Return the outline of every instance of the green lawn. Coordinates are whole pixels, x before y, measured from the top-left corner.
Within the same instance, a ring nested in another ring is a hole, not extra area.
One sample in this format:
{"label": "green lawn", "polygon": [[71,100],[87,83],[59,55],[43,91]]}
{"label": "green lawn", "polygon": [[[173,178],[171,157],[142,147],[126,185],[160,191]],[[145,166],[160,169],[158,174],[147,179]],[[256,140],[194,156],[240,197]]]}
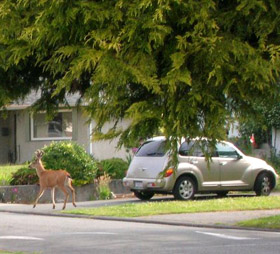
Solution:
{"label": "green lawn", "polygon": [[12,173],[17,171],[17,170],[23,166],[24,165],[0,165],[0,186],[10,185],[9,184],[9,183],[11,179],[12,175]]}
{"label": "green lawn", "polygon": [[[134,203],[124,204],[115,206],[111,206],[92,208],[85,208],[63,211],[63,213],[74,214],[80,214],[92,216],[101,216],[124,217],[137,217],[153,215],[168,214],[193,213],[208,212],[231,211],[259,210],[280,209],[280,196],[270,196],[268,197],[244,197],[213,199],[196,201],[196,200],[187,202],[185,201],[164,201],[156,202]],[[278,216],[274,216],[252,220],[241,222],[237,224],[237,226],[246,227],[252,227],[265,228],[280,229],[280,215]]]}
{"label": "green lawn", "polygon": [[156,202],[134,203],[125,204],[114,206],[109,206],[93,208],[84,208],[72,210],[63,211],[64,213],[77,214],[83,214],[93,216],[102,216],[125,217],[136,217],[153,215],[166,214],[194,213],[205,212],[228,211],[256,210],[275,209],[280,209],[280,196],[270,196],[268,197],[241,197],[231,198],[233,197],[218,199],[200,200],[188,201],[190,202],[182,201],[172,201]]}
{"label": "green lawn", "polygon": [[243,227],[250,227],[263,228],[276,229],[280,229],[280,213],[279,215],[266,217],[255,219],[240,222],[236,225]]}

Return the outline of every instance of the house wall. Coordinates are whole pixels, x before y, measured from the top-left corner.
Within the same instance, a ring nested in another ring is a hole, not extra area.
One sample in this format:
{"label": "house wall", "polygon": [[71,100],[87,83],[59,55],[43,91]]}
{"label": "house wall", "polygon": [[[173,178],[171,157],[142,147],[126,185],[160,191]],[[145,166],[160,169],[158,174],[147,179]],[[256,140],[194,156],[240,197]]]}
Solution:
{"label": "house wall", "polygon": [[276,150],[276,154],[280,154],[280,130],[278,129],[273,128],[272,131],[272,147]]}
{"label": "house wall", "polygon": [[[106,141],[93,141],[91,145],[92,145],[92,153],[93,157],[100,160],[107,159],[115,157],[121,158],[125,160],[128,154],[128,152],[125,148],[117,149],[118,139],[112,139],[114,140]],[[128,126],[129,122],[128,120],[125,120],[120,123],[118,127],[122,127],[125,128]],[[105,132],[109,130],[113,125],[109,123],[108,123],[103,127],[102,131]],[[92,127],[96,126],[94,121],[93,121],[92,123]]]}
{"label": "house wall", "polygon": [[[30,128],[31,124],[30,119],[30,114],[28,109],[23,110],[9,111],[9,117],[5,120],[0,117],[0,165],[9,162],[9,152],[13,152],[12,161],[20,164],[31,160],[36,150],[48,145],[53,141],[49,140],[31,140],[31,133]],[[117,144],[117,140],[110,141],[92,142],[90,138],[91,131],[86,117],[81,110],[73,108],[73,129],[72,140],[84,147],[87,152],[92,154],[96,159],[100,160],[115,157],[126,158],[127,153],[125,149],[117,150],[116,148]],[[2,129],[7,127],[9,130],[9,136],[2,136]],[[105,130],[109,128],[111,125],[105,125]],[[16,117],[16,132],[14,131],[15,121]],[[94,123],[90,126],[93,127]],[[15,144],[15,138],[16,140],[16,147]]]}
{"label": "house wall", "polygon": [[234,121],[236,122],[233,122],[230,126],[230,128],[228,134],[228,138],[233,138],[238,137],[240,136],[239,129],[238,131],[239,126],[238,122]]}
{"label": "house wall", "polygon": [[36,150],[42,148],[45,144],[49,144],[51,142],[47,141],[31,141],[30,130],[30,116],[28,111],[26,110],[19,110],[17,116],[17,138],[16,136],[17,144],[17,160],[16,162],[20,164],[31,160]]}
{"label": "house wall", "polygon": [[[23,163],[31,160],[36,150],[40,149],[46,145],[48,145],[53,141],[49,140],[31,140],[30,131],[30,115],[28,110],[23,110],[19,111],[18,110],[17,119],[17,163]],[[88,151],[89,151],[88,129],[88,125],[86,123],[86,118],[83,116],[81,111],[74,109],[73,112],[73,130],[74,128],[73,137],[73,141],[77,142],[78,144],[82,146]]]}

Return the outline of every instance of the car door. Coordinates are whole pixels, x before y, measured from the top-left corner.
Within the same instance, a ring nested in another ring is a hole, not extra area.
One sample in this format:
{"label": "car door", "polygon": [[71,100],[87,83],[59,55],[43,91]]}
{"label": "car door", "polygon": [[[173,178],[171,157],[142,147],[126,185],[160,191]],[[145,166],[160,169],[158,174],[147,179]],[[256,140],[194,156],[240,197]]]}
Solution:
{"label": "car door", "polygon": [[180,157],[180,162],[186,162],[190,165],[188,169],[195,173],[196,177],[198,178],[199,190],[204,191],[218,190],[220,186],[220,171],[219,158],[216,156],[211,157],[209,161],[205,158],[204,152],[202,151],[202,147],[201,143],[194,141],[188,142],[190,143],[184,142],[181,146],[179,151]]}
{"label": "car door", "polygon": [[241,188],[245,188],[249,185],[244,181],[244,176],[249,165],[249,163],[244,160],[233,146],[225,142],[221,142],[216,145],[217,153],[219,157],[219,161],[221,176],[221,188],[224,189],[230,188],[234,187],[236,189]]}

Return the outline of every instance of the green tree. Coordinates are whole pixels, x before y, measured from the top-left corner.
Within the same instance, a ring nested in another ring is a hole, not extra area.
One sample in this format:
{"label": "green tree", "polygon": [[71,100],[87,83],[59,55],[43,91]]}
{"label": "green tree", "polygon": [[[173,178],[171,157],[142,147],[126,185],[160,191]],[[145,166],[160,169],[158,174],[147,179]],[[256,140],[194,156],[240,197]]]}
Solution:
{"label": "green tree", "polygon": [[255,139],[257,144],[260,145],[264,143],[267,143],[271,145],[275,144],[275,140],[271,140],[271,134],[272,128],[279,129],[280,127],[280,99],[276,97],[276,98],[269,100],[269,101],[263,98],[253,103],[253,108],[251,112],[245,116],[239,119],[240,129],[241,134],[246,138],[249,143],[249,138],[254,132]]}
{"label": "green tree", "polygon": [[[41,88],[43,92],[42,101],[37,106],[51,111],[64,99],[65,93],[80,92],[82,98],[89,103],[87,109],[90,117],[97,120],[96,138],[111,138],[120,135],[120,145],[158,133],[160,128],[164,135],[174,138],[170,142],[176,150],[175,140],[178,136],[221,138],[225,137],[226,122],[230,120],[233,113],[238,117],[250,113],[254,102],[262,96],[269,98],[279,92],[278,77],[280,45],[279,24],[280,2],[276,0],[143,0],[104,0],[100,1],[78,0],[3,0],[0,4],[0,103],[1,107],[11,100],[25,95],[30,89]],[[117,122],[125,118],[131,119],[131,125],[126,129],[117,129],[117,125],[106,133],[101,133],[101,128],[106,121],[111,120]]]}

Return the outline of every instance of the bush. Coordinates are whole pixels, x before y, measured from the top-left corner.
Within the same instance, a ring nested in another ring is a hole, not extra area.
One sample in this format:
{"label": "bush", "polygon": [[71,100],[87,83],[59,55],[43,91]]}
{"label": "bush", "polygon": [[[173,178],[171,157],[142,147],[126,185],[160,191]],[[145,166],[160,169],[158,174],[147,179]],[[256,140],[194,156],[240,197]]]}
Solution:
{"label": "bush", "polygon": [[[55,170],[60,169],[64,169],[68,171],[73,179],[73,185],[80,185],[87,184],[93,182],[97,172],[97,163],[93,159],[82,147],[77,144],[73,142],[53,142],[48,146],[46,146],[42,149],[44,153],[42,160],[43,164],[46,169],[51,169]],[[10,183],[12,185],[21,185],[34,184],[38,183],[38,178],[35,169],[31,169],[24,167],[15,172]]]}
{"label": "bush", "polygon": [[128,168],[128,162],[125,161],[119,158],[111,158],[113,159],[108,159],[100,161],[99,164],[99,169],[98,176],[100,176],[106,173],[107,174],[113,179],[121,179],[126,176],[125,175],[125,174]]}
{"label": "bush", "polygon": [[109,177],[108,174],[105,173],[104,175],[99,177],[98,180],[98,190],[99,198],[102,200],[106,200],[111,198],[111,191],[109,185],[111,181],[110,175]]}
{"label": "bush", "polygon": [[60,169],[64,169],[68,171],[73,179],[75,185],[80,185],[87,184],[92,182],[96,176],[97,170],[97,164],[89,154],[85,151],[86,150],[74,142],[53,142],[48,146],[46,146],[42,149],[44,153],[42,160],[44,165],[46,169],[53,169],[55,170]]}
{"label": "bush", "polygon": [[28,167],[24,167],[17,170],[17,171],[12,174],[12,179],[11,177],[10,185],[30,185],[38,183],[39,181],[37,174],[35,169],[29,169]]}

